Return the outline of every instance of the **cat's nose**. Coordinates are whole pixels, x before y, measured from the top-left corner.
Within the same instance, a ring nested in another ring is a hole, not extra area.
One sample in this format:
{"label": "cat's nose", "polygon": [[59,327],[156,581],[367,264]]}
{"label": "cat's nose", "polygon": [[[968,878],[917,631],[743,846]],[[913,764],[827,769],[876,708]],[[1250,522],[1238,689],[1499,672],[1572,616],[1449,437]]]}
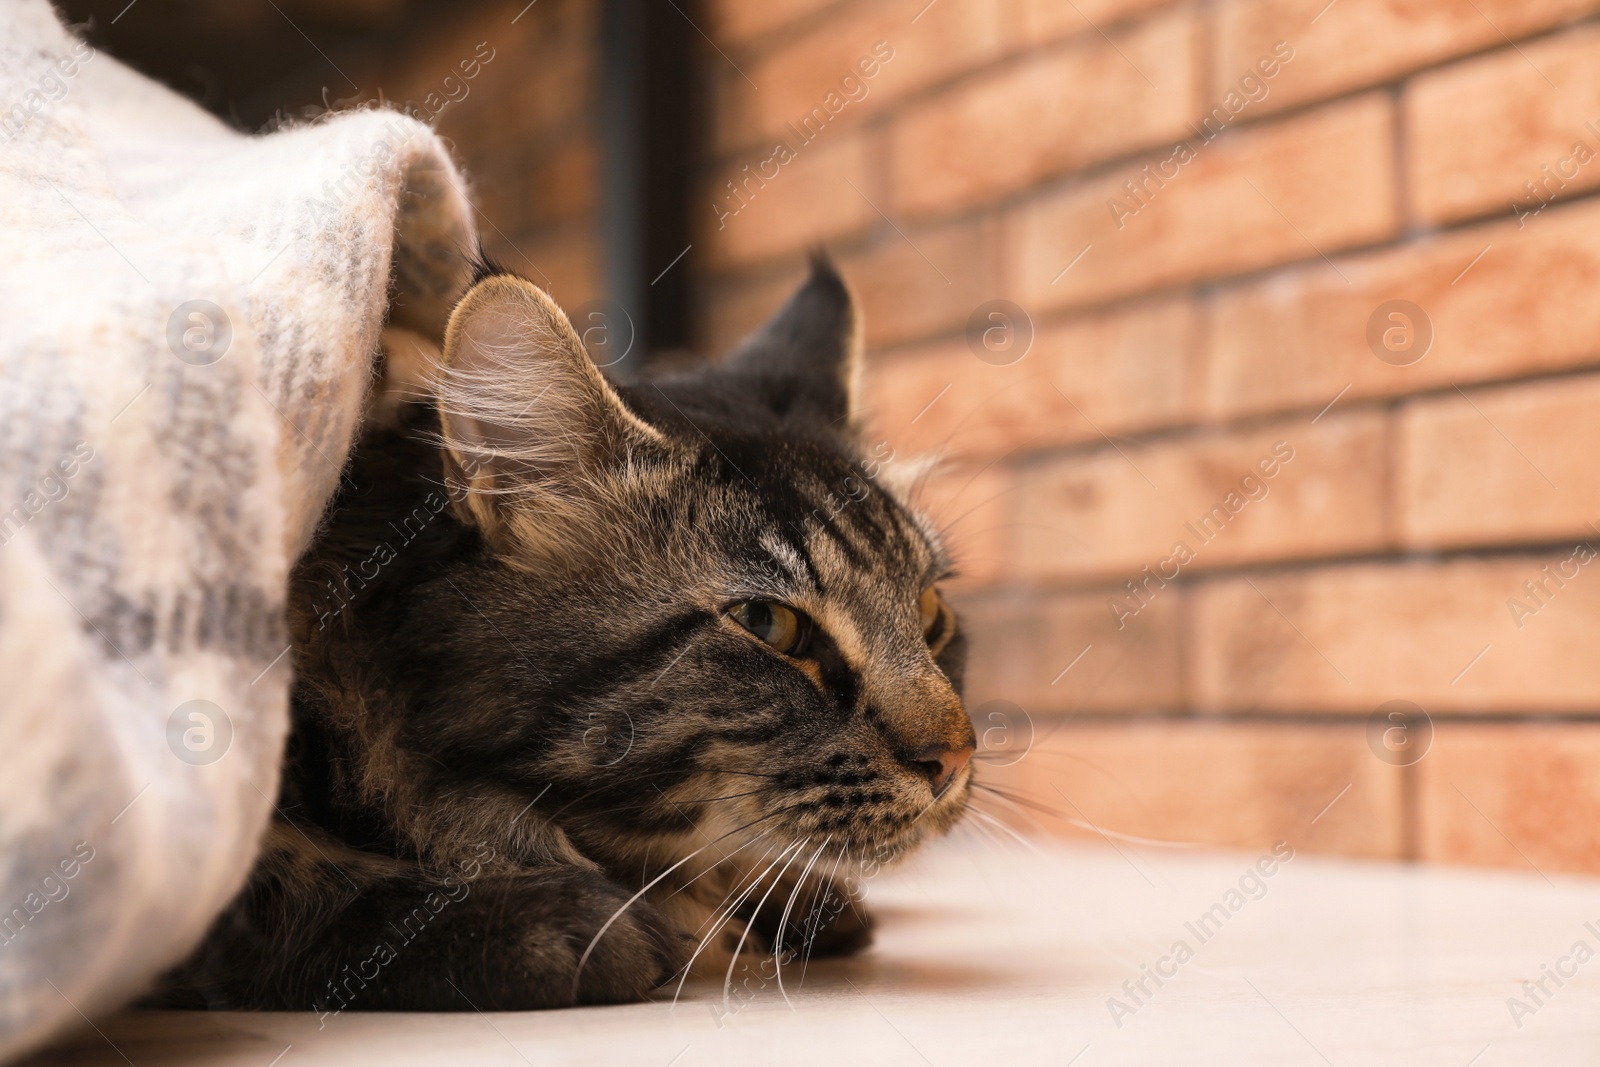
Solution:
{"label": "cat's nose", "polygon": [[943,746],[931,746],[916,753],[912,761],[917,768],[927,775],[935,796],[941,796],[962,769],[966,766],[974,752],[973,745],[967,744],[956,749]]}

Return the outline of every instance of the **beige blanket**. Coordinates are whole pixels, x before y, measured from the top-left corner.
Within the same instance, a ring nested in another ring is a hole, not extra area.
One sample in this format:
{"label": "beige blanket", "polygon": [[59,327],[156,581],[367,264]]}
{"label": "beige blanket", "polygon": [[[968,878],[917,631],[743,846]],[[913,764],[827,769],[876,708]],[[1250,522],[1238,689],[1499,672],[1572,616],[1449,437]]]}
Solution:
{"label": "beige blanket", "polygon": [[364,110],[258,137],[243,136],[65,32],[45,0],[0,2],[0,1061],[20,1054],[59,1030],[124,1002],[190,949],[244,879],[275,794],[290,672],[283,616],[287,570],[333,492],[358,420],[380,331],[387,319],[434,337],[465,282],[475,235],[462,181],[431,130],[392,111]]}

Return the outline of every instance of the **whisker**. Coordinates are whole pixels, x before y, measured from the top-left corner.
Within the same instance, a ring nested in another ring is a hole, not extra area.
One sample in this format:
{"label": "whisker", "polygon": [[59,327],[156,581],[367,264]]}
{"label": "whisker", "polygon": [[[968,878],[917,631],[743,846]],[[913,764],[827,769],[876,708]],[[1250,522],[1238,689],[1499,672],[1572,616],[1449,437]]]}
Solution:
{"label": "whisker", "polygon": [[966,825],[974,832],[980,835],[986,840],[998,846],[1002,844],[991,829],[979,822],[971,822]]}
{"label": "whisker", "polygon": [[1027,808],[1039,813],[1058,817],[1063,814],[1061,810],[1052,806],[1045,804],[1030,796],[985,782],[974,781],[971,788],[991,794],[1019,808]]}
{"label": "whisker", "polygon": [[730,1003],[731,979],[740,954],[759,913],[766,901],[777,888],[789,868],[810,840],[808,835],[798,846],[791,857],[786,861],[771,885],[756,904],[736,945],[725,976],[724,991],[724,1008],[729,1009]]}
{"label": "whisker", "polygon": [[[1120,787],[1124,793],[1141,807],[1147,810],[1146,806],[1140,799],[1140,793],[1099,763],[1074,753],[1058,750],[1043,750],[1038,748],[1039,742],[1050,735],[1048,733],[1035,739],[1035,747],[1028,757],[1046,760],[1067,760],[1088,767]],[[1057,728],[1067,722],[1063,719]],[[980,758],[975,754],[974,759]]]}
{"label": "whisker", "polygon": [[795,845],[791,844],[783,850],[775,860],[751,882],[750,886],[726,909],[721,920],[701,942],[683,969],[683,974],[673,999],[674,1006],[676,1005],[694,962],[711,941],[732,918],[739,905],[759,886],[761,878],[775,866]]}
{"label": "whisker", "polygon": [[[749,870],[735,872],[738,876],[731,884],[721,900],[710,908],[710,913],[693,932],[698,934],[719,920],[721,911],[729,902],[745,885],[746,880],[773,852],[778,847],[776,842],[767,847],[751,865]],[[769,831],[764,833],[749,844],[758,843],[771,835]],[[683,887],[685,888],[695,880],[712,872],[708,870],[702,872]],[[729,857],[738,853],[736,849]]]}
{"label": "whisker", "polygon": [[819,920],[818,926],[814,927],[804,941],[805,950],[803,957],[800,983],[802,988],[809,963],[812,947],[820,931],[820,919],[822,910],[826,905],[830,893],[837,884],[836,880],[839,867],[850,851],[847,843],[841,850],[827,881],[828,890],[820,894],[818,903],[812,914]]}
{"label": "whisker", "polygon": [[1037,855],[1041,854],[1034,844],[1015,832],[1011,827],[993,815],[974,806],[969,806],[969,810],[976,816],[992,824],[1013,838],[1030,851]]}
{"label": "whisker", "polygon": [[[1052,828],[1043,823],[1028,807],[1005,795],[991,790],[985,792],[985,796],[992,796],[997,800],[1008,805],[1009,812],[1024,819],[1031,831],[1046,837],[1053,836]],[[1002,817],[1000,812],[985,808],[981,809],[996,817]],[[1058,812],[1048,812],[1053,818],[1066,819],[1065,815]],[[973,797],[973,803],[975,808],[977,798]]]}
{"label": "whisker", "polygon": [[[783,814],[789,811],[795,810],[805,805],[806,801],[798,801],[793,804],[786,805],[765,816],[746,824],[738,829],[745,829],[775,815]],[[729,859],[745,848],[760,841],[772,831],[765,831],[761,836],[734,849],[721,859],[723,862]],[[687,888],[700,878],[711,871],[711,867],[693,877],[669,894],[669,898]],[[729,835],[725,835],[717,840],[721,840]],[[739,832],[736,830],[730,832]],[[740,881],[742,884],[742,877]]]}
{"label": "whisker", "polygon": [[1019,807],[1031,807],[1073,826],[1095,834],[1114,838],[1131,843],[1152,847],[1186,849],[1208,847],[1201,842],[1154,839],[1110,830],[1044,805],[1030,802],[1030,798],[1014,796],[988,785],[982,787],[998,799]]}
{"label": "whisker", "polygon": [[713,803],[762,794],[776,791],[776,787],[767,786],[745,792],[707,798],[700,798],[678,801],[668,800],[667,803],[674,806],[688,806]]}
{"label": "whisker", "polygon": [[783,945],[783,935],[791,910],[813,867],[831,841],[833,835],[830,833],[801,873],[795,887],[787,902],[779,923],[774,952],[775,974],[780,993],[789,1007],[793,1008],[782,982],[779,946]]}
{"label": "whisker", "polygon": [[1064,821],[1076,827],[1100,836],[1113,838],[1126,842],[1150,847],[1180,849],[1191,849],[1208,847],[1205,843],[1188,841],[1174,841],[1148,838],[1119,832],[1100,827],[1086,821],[1071,817],[1064,817]]}
{"label": "whisker", "polygon": [[[580,802],[621,784],[621,779],[608,779],[567,799],[558,807],[548,813],[548,817],[553,819]],[[631,772],[628,781],[632,783],[640,780],[670,776],[682,777],[684,773],[680,767],[663,769]],[[714,768],[699,768],[706,773],[724,774],[771,779],[777,780],[783,776]],[[616,807],[583,813],[587,815],[607,814],[630,809],[635,806],[631,803],[622,803]]]}
{"label": "whisker", "polygon": [[[729,831],[679,860],[647,883],[630,897],[597,931],[581,956],[575,971],[572,990],[572,1000],[576,1003],[581,974],[597,943],[605,933],[624,912],[650,889],[673,872],[718,842],[755,824],[754,822]],[[762,821],[781,813],[783,808],[755,821]]]}

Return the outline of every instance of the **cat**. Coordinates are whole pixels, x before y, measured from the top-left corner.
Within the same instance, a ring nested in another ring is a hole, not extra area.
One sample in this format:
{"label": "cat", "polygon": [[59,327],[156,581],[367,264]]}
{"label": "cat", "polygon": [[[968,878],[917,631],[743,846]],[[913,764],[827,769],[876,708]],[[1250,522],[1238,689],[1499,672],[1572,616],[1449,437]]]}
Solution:
{"label": "cat", "polygon": [[862,442],[856,398],[862,336],[855,300],[835,269],[819,254],[803,286],[726,360],[623,385],[606,380],[553,300],[525,279],[484,266],[451,315],[430,395],[393,400],[363,433],[329,514],[292,580],[293,721],[275,818],[248,883],[188,960],[166,976],[156,1004],[221,1009],[518,1010],[641,1000],[666,982],[754,951],[784,958],[854,952],[870,942],[872,922],[854,889],[863,872],[898,859],[959,820],[970,793],[975,734],[960,697],[965,640],[937,585],[952,569],[932,523],[909,506]]}

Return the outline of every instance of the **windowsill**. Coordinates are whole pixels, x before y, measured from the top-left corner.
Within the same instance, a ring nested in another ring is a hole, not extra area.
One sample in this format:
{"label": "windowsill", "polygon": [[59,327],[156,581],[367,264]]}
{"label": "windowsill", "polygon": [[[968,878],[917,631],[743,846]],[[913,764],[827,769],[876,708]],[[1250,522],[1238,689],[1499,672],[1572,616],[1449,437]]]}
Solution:
{"label": "windowsill", "polygon": [[[218,1064],[265,1067],[290,1044],[281,1067],[352,1063],[635,1064],[652,1067],[722,1064],[1058,1064],[1157,1063],[1430,1063],[1462,1065],[1590,1063],[1600,1036],[1600,962],[1588,961],[1536,1005],[1521,984],[1566,957],[1580,940],[1599,950],[1600,879],[1562,876],[1552,885],[1532,874],[1389,865],[1298,855],[1257,882],[1246,875],[1257,855],[1107,845],[995,844],[969,838],[948,843],[868,889],[881,921],[876,947],[857,958],[783,971],[791,1011],[773,982],[734,986],[726,1008],[717,985],[690,986],[673,1008],[670,990],[656,1003],[526,1014],[345,1014],[320,1021],[315,1014],[128,1013],[37,1060],[49,1064]],[[1217,903],[1224,908],[1202,929],[1188,927]],[[1535,1009],[1513,1020],[1511,996]],[[1173,949],[1181,940],[1194,955],[1180,963]],[[1168,972],[1159,988],[1147,974],[1146,968]]]}

